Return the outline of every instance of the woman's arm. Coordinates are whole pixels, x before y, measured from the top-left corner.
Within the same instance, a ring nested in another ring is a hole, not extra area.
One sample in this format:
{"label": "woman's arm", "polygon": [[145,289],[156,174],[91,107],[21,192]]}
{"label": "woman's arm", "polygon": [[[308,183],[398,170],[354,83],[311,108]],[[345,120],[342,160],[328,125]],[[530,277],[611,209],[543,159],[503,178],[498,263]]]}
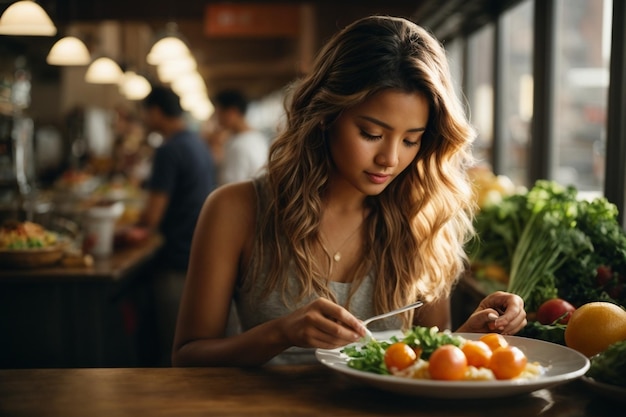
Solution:
{"label": "woman's arm", "polygon": [[174,366],[246,366],[263,364],[290,346],[315,347],[337,347],[352,342],[365,334],[360,322],[343,308],[325,299],[317,299],[310,304],[286,316],[264,323],[241,334],[226,338],[225,333],[229,310],[237,280],[241,273],[240,266],[249,260],[255,231],[256,197],[252,183],[248,182],[224,186],[214,191],[208,198],[199,217],[192,245],[189,267],[179,313],[172,357]]}

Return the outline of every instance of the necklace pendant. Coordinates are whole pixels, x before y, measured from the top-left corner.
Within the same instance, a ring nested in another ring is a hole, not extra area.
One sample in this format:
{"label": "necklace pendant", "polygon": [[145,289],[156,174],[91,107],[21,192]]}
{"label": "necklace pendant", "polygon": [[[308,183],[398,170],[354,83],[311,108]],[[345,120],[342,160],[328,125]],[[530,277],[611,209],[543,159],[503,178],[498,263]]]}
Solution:
{"label": "necklace pendant", "polygon": [[336,252],[333,256],[333,258],[335,262],[339,262],[341,259],[341,254],[340,252]]}

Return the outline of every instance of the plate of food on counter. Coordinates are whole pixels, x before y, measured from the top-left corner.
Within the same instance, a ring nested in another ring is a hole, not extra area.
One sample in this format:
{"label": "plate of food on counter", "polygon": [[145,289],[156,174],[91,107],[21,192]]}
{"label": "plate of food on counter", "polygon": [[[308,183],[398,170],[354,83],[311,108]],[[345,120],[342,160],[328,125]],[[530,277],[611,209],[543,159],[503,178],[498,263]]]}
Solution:
{"label": "plate of food on counter", "polygon": [[47,266],[55,264],[63,258],[66,249],[70,243],[64,237],[52,231],[48,230],[40,224],[28,221],[21,222],[17,221],[7,221],[0,228],[0,264],[6,266],[23,268]]}
{"label": "plate of food on counter", "polygon": [[359,342],[338,349],[316,349],[317,360],[329,368],[350,378],[375,387],[394,392],[424,397],[439,398],[471,399],[504,397],[528,393],[560,384],[583,376],[590,366],[590,360],[579,352],[564,346],[549,342],[516,336],[505,336],[495,333],[453,333],[449,331],[441,331],[436,327],[429,328],[417,326],[406,331],[374,332],[371,340]]}

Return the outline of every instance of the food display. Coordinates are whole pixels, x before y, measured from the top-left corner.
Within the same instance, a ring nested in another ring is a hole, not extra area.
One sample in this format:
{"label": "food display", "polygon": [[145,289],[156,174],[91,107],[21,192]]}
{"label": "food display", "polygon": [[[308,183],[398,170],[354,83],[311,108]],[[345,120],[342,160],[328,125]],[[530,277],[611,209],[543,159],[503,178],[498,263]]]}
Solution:
{"label": "food display", "polygon": [[[516,293],[523,298],[528,316],[528,324],[518,335],[564,345],[581,353],[592,360],[589,377],[603,386],[597,390],[605,393],[611,391],[610,385],[614,384],[613,371],[606,363],[606,357],[614,358],[616,350],[623,351],[626,337],[626,232],[617,219],[617,207],[601,197],[589,199],[580,197],[575,187],[561,185],[553,181],[540,180],[528,191],[503,197],[501,201],[481,208],[475,219],[476,237],[465,247],[472,263],[472,275],[487,292],[500,289]],[[626,372],[622,365],[621,372]]]}
{"label": "food display", "polygon": [[436,327],[429,328],[417,326],[404,333],[402,338],[394,337],[386,341],[373,340],[361,345],[352,345],[343,349],[342,353],[349,357],[347,365],[354,369],[372,373],[418,379],[457,381],[529,380],[538,378],[545,373],[546,368],[537,362],[529,361],[524,352],[516,346],[511,345],[502,335],[494,333],[483,334],[478,340],[470,340],[446,331],[442,332]]}
{"label": "food display", "polygon": [[56,263],[63,257],[65,248],[65,242],[55,233],[45,229],[44,227],[36,223],[30,222],[20,222],[12,221],[4,224],[0,229],[0,264],[13,267],[27,268],[50,265]]}
{"label": "food display", "polygon": [[48,248],[56,246],[58,242],[58,238],[56,234],[47,230],[42,226],[36,223],[27,221],[25,222],[8,222],[0,228],[0,250],[13,250],[36,249]]}

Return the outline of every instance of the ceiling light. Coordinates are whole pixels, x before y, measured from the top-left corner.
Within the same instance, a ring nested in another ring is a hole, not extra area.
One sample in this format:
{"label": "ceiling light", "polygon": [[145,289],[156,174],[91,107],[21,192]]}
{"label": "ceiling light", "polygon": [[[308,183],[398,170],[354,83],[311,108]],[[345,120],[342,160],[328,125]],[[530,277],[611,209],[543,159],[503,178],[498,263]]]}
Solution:
{"label": "ceiling light", "polygon": [[205,101],[207,102],[198,103],[194,108],[190,110],[191,115],[198,120],[208,120],[210,116],[214,113],[214,107],[210,101]]}
{"label": "ceiling light", "polygon": [[111,59],[106,57],[101,57],[97,59],[89,66],[85,75],[85,80],[90,83],[101,84],[118,84],[123,75],[123,72],[117,63]]}
{"label": "ceiling light", "polygon": [[129,100],[141,100],[149,94],[151,90],[151,86],[148,80],[144,77],[132,71],[126,71],[123,75],[120,85],[120,89],[123,95]]}
{"label": "ceiling light", "polygon": [[42,36],[54,36],[57,30],[52,21],[43,8],[33,1],[27,0],[23,0],[10,5],[4,12],[0,18],[0,34],[9,35]]}
{"label": "ceiling light", "polygon": [[195,60],[191,55],[174,60],[167,60],[160,63],[157,67],[158,78],[164,83],[168,83],[185,74],[196,70],[197,64]]}
{"label": "ceiling light", "polygon": [[68,36],[57,41],[52,47],[46,59],[48,63],[52,65],[71,66],[88,65],[91,59],[89,52],[86,46],[79,38]]}
{"label": "ceiling light", "polygon": [[193,73],[188,73],[181,76],[172,81],[171,88],[180,96],[181,96],[188,92],[199,91],[206,91],[206,85],[203,78],[196,72],[191,72]]}
{"label": "ceiling light", "polygon": [[157,65],[167,60],[173,60],[192,55],[191,54],[188,47],[180,38],[173,36],[167,36],[156,42],[152,47],[147,57],[147,62],[153,65]]}

